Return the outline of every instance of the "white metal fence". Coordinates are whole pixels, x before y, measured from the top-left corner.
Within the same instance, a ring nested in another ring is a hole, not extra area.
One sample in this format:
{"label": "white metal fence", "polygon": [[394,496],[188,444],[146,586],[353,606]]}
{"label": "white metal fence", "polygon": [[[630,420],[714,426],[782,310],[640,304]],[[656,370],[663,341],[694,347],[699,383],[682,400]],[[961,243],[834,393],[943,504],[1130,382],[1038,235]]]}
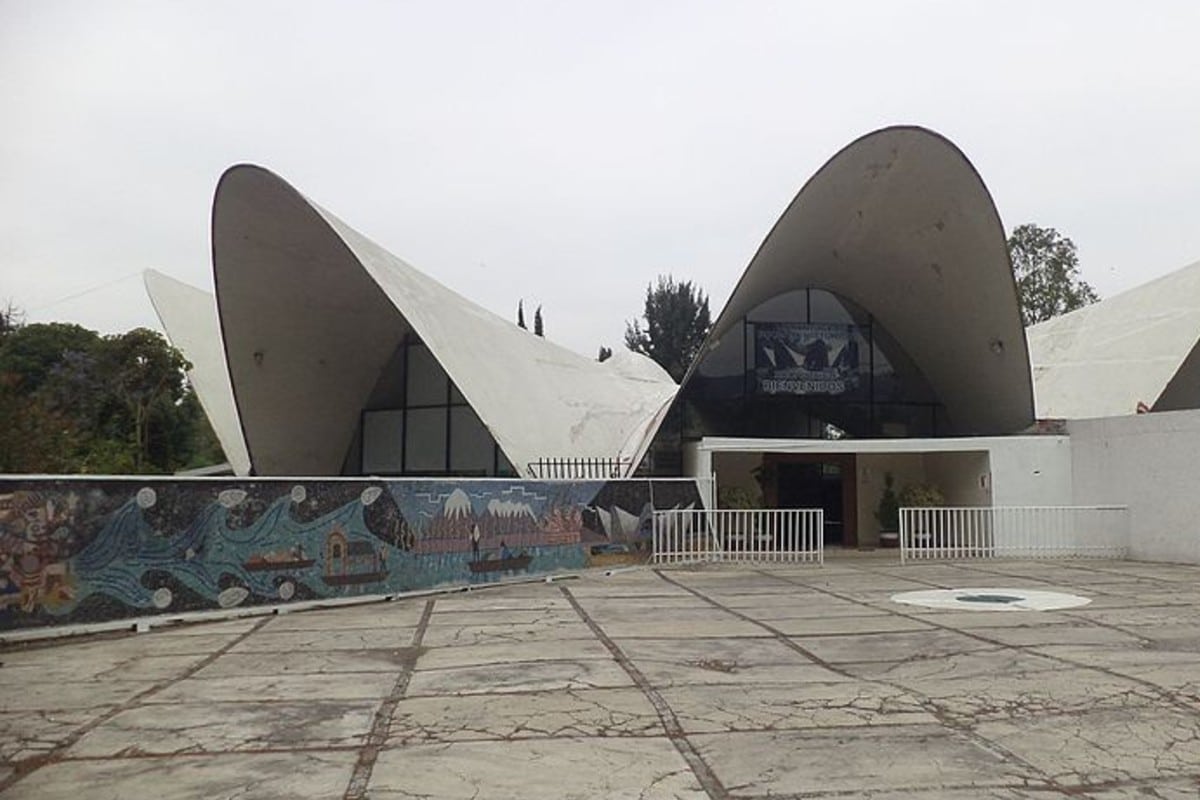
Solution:
{"label": "white metal fence", "polygon": [[822,509],[800,509],[708,510],[655,510],[653,517],[653,562],[663,564],[705,561],[823,563],[824,513]]}
{"label": "white metal fence", "polygon": [[1025,558],[1124,558],[1128,552],[1130,527],[1128,507],[1122,506],[1030,506],[1032,507],[904,508],[900,510],[900,545],[902,562],[919,559]]}

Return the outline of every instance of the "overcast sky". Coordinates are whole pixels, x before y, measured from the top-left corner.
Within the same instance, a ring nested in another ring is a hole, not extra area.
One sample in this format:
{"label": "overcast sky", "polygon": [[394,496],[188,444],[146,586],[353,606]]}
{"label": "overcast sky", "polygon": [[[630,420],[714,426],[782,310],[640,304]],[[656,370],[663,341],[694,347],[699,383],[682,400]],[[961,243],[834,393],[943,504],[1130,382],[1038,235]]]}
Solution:
{"label": "overcast sky", "polygon": [[639,313],[646,284],[664,272],[700,283],[717,312],[759,243],[804,181],[844,144],[873,129],[898,122],[925,125],[950,137],[972,160],[992,192],[1007,230],[1027,220],[1057,228],[1078,243],[1084,277],[1106,297],[1200,259],[1200,2],[760,2],[248,2],[140,2],[0,0],[0,296],[27,310],[28,321],[66,320],[108,332],[158,324],[141,286],[140,272],[151,267],[211,291],[209,220],[212,193],[222,170],[240,161],[263,164],[369,237],[460,293],[511,319],[519,298],[543,307],[548,337],[586,354],[621,342],[625,321]]}

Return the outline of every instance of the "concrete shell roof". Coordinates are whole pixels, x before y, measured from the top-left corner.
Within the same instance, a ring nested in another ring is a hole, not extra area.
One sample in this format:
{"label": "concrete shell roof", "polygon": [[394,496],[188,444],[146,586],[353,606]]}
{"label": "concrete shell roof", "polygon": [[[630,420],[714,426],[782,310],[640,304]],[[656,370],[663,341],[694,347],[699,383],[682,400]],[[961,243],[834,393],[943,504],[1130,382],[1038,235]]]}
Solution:
{"label": "concrete shell roof", "polygon": [[470,302],[376,245],[264,168],[240,164],[223,174],[214,199],[212,240],[216,294],[228,369],[248,455],[257,475],[334,475],[340,472],[368,397],[406,331],[414,333],[424,342],[519,472],[528,475],[527,463],[546,457],[640,457],[653,433],[655,418],[677,389],[667,374],[647,359],[631,353],[600,363],[547,341]]}
{"label": "concrete shell roof", "polygon": [[250,463],[233,398],[213,295],[153,270],[144,272],[144,281],[147,292],[171,343],[193,364],[187,375],[232,469],[237,475],[247,475]]}
{"label": "concrete shell roof", "polygon": [[1200,407],[1200,261],[1180,270],[1110,298],[1030,327],[1028,332],[1038,417],[1075,419],[1135,414],[1139,403],[1158,411]]}
{"label": "concrete shell roof", "polygon": [[1029,362],[1004,230],[989,193],[973,166],[951,142],[936,133],[918,127],[891,127],[860,137],[829,160],[804,186],[761,245],[713,327],[706,346],[711,347],[746,314],[771,297],[804,287],[829,290],[862,306],[902,345],[944,404],[954,433],[973,435],[1013,433],[1034,422]]}

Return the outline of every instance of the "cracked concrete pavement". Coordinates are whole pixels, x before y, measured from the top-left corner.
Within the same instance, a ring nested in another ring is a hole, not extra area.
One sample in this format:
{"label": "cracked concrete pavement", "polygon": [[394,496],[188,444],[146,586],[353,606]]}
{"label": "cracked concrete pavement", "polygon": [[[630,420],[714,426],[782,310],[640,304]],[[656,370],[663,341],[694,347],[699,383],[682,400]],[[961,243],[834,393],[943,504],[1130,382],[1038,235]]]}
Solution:
{"label": "cracked concrete pavement", "polygon": [[[0,799],[384,798],[901,798],[1164,798],[1200,798],[1200,567],[1111,561],[1044,562],[990,561],[898,565],[878,554],[848,554],[821,567],[735,566],[650,569],[362,605],[4,648],[0,653]],[[1092,598],[1089,606],[1049,612],[935,610],[893,603],[896,591],[980,587],[1057,589]]]}

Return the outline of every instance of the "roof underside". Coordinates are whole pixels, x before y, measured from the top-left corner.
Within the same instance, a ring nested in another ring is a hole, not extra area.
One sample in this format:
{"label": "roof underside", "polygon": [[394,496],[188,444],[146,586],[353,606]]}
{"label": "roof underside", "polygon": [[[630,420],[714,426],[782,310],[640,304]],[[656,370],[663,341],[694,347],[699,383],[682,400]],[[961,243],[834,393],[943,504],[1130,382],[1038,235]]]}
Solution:
{"label": "roof underside", "polygon": [[921,128],[901,127],[874,132],[847,146],[811,178],[784,213],[753,258],[711,332],[706,350],[753,308],[773,297],[800,288],[825,289],[852,301],[871,314],[900,344],[927,378],[946,410],[953,434],[1013,434],[1033,422],[1032,392],[1027,351],[1003,228],[985,185],[962,153],[943,137]]}
{"label": "roof underside", "polygon": [[667,374],[633,353],[600,363],[546,341],[473,304],[395,257],[304,197],[267,169],[240,165],[227,171],[218,186],[213,213],[214,274],[229,373],[252,467],[260,475],[338,475],[365,404],[384,367],[406,332],[420,337],[519,472],[528,474],[528,463],[547,457],[607,458],[640,456],[653,430],[653,419],[677,389]]}

